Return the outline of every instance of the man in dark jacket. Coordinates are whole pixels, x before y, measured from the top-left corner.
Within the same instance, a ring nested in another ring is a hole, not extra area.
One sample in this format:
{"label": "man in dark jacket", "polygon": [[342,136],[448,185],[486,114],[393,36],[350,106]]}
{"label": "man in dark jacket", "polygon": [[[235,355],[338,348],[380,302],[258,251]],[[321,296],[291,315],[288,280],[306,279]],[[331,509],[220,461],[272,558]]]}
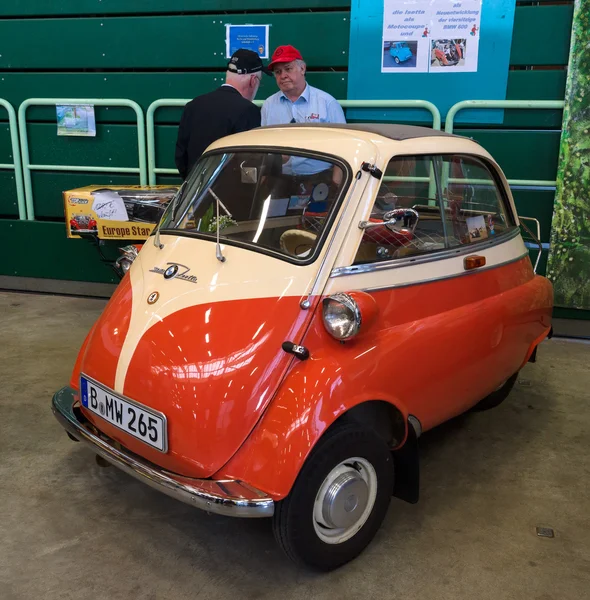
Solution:
{"label": "man in dark jacket", "polygon": [[260,109],[252,103],[258,90],[263,72],[267,73],[258,54],[249,50],[239,49],[232,56],[227,66],[226,83],[212,92],[197,97],[186,105],[181,118],[176,145],[175,162],[181,177],[185,180],[193,166],[207,147],[216,140],[225,136],[259,127],[261,123]]}

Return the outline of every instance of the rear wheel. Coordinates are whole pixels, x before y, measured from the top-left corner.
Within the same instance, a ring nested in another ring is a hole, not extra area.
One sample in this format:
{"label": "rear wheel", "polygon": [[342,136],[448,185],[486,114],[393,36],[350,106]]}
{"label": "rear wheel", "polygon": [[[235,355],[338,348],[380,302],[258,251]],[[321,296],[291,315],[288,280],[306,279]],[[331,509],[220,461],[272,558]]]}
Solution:
{"label": "rear wheel", "polygon": [[292,560],[325,571],[334,569],[354,559],[370,542],[379,528],[387,512],[393,488],[394,473],[391,452],[384,440],[371,431],[354,425],[339,425],[329,432],[320,440],[303,467],[289,495],[277,504],[273,520],[273,529],[278,543]]}
{"label": "rear wheel", "polygon": [[476,404],[473,408],[474,411],[485,411],[497,407],[507,398],[515,384],[518,377],[518,372],[511,377],[495,391]]}

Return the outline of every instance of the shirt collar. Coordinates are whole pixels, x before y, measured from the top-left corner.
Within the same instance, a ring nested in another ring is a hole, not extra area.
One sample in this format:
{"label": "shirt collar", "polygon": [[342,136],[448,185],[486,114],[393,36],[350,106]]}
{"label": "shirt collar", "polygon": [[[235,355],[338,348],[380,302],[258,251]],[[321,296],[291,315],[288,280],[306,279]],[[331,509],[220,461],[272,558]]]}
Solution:
{"label": "shirt collar", "polygon": [[[301,99],[303,99],[307,102],[309,102],[310,94],[310,88],[309,84],[306,83],[304,90],[301,95],[295,102],[297,102]],[[283,100],[283,99],[287,101],[291,102],[287,96],[282,92],[281,93],[280,99]]]}

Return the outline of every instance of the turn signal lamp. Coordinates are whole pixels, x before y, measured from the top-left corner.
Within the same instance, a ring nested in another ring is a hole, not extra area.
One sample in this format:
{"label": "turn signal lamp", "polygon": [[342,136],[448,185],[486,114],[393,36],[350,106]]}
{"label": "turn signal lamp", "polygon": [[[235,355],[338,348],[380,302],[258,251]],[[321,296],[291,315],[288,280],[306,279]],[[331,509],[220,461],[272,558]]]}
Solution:
{"label": "turn signal lamp", "polygon": [[464,269],[469,270],[485,266],[486,262],[486,257],[478,255],[474,255],[465,257],[464,262]]}

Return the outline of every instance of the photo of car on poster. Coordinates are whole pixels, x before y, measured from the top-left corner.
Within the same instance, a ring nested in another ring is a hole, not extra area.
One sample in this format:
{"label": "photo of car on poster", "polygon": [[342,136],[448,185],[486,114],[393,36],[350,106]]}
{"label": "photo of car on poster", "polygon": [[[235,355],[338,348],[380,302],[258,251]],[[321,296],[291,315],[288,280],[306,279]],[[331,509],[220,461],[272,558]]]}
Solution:
{"label": "photo of car on poster", "polygon": [[431,66],[436,67],[461,67],[465,66],[467,39],[437,39],[431,41]]}
{"label": "photo of car on poster", "polygon": [[382,68],[415,68],[418,53],[417,49],[418,43],[410,40],[408,41],[384,41],[383,45]]}

